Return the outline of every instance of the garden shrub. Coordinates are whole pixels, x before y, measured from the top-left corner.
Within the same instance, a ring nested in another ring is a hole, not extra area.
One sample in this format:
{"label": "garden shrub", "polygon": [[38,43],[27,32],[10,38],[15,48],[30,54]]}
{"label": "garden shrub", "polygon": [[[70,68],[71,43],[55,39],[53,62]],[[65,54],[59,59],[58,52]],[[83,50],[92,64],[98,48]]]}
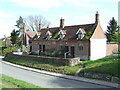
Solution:
{"label": "garden shrub", "polygon": [[60,50],[50,50],[49,52],[45,53],[46,56],[57,57],[63,57],[64,55],[62,51]]}
{"label": "garden shrub", "polygon": [[4,49],[3,50],[2,55],[6,55],[7,53],[16,52],[17,52],[17,49],[21,48],[18,46],[10,46],[12,47],[8,47]]}

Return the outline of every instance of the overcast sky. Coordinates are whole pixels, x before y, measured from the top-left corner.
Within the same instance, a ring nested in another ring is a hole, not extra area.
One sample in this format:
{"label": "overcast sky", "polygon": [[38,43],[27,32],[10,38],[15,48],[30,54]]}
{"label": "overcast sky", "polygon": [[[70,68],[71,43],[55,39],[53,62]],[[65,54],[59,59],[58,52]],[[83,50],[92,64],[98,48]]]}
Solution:
{"label": "overcast sky", "polygon": [[105,31],[109,21],[113,16],[118,22],[118,4],[119,0],[0,0],[0,38],[4,37],[4,35],[9,36],[12,31],[15,27],[13,26],[16,24],[16,20],[20,19],[19,18],[19,16],[23,16],[21,17],[25,18],[30,15],[40,15],[44,16],[47,20],[51,22],[50,28],[55,26],[55,27],[59,26],[59,21],[62,16],[65,20],[65,24],[66,26],[71,25],[83,24],[94,23],[95,21],[95,15],[96,11],[98,11],[100,15],[100,19],[101,25],[104,31]]}

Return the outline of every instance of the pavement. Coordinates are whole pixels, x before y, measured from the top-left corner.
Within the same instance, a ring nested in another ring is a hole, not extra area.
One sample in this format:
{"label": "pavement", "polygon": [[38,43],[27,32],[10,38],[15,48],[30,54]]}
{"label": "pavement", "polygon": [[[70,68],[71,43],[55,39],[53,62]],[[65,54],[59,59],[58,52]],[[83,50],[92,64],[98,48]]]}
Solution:
{"label": "pavement", "polygon": [[[39,70],[35,69],[22,66],[11,63],[10,62],[2,61],[3,63],[11,65],[15,67],[21,68],[27,70],[40,73],[53,76],[58,77],[64,78],[72,80],[80,81],[87,82],[95,84],[107,86],[111,87],[120,88],[120,84],[109,82],[98,80],[85,78],[83,77],[73,76],[61,74],[50,72]],[[3,58],[3,56],[0,56],[0,58]]]}

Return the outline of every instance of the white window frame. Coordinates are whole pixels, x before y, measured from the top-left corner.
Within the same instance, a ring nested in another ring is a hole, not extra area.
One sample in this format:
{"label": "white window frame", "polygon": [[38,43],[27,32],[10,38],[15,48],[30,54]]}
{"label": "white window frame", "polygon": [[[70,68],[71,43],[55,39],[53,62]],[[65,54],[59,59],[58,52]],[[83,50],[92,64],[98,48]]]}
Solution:
{"label": "white window frame", "polygon": [[51,34],[50,36],[50,31],[47,31],[46,36],[46,40],[51,40],[49,39],[53,36]]}
{"label": "white window frame", "polygon": [[84,34],[80,33],[77,34],[77,39],[82,39],[84,36]]}
{"label": "white window frame", "polygon": [[58,34],[59,36],[58,40],[60,40],[64,38],[65,37],[65,33],[64,35],[62,31],[61,30]]}
{"label": "white window frame", "polygon": [[85,36],[83,32],[81,31],[84,29],[79,28],[79,29],[76,34],[77,34],[77,40],[81,39]]}

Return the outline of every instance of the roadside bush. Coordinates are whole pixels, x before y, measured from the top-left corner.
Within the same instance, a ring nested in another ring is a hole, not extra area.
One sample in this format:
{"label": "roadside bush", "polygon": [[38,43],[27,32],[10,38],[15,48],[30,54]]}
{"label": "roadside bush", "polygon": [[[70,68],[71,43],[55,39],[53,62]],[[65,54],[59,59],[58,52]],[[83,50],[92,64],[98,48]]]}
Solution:
{"label": "roadside bush", "polygon": [[18,48],[19,49],[21,47],[17,46],[11,46],[13,47],[8,47],[3,50],[2,55],[6,55],[7,53],[16,52]]}
{"label": "roadside bush", "polygon": [[0,55],[2,55],[2,50],[0,50]]}
{"label": "roadside bush", "polygon": [[54,56],[61,56],[62,52],[61,54],[61,51],[56,50],[51,53],[53,57]]}
{"label": "roadside bush", "polygon": [[50,50],[49,52],[45,53],[46,56],[57,57],[64,57],[64,55],[62,51],[63,50]]}

